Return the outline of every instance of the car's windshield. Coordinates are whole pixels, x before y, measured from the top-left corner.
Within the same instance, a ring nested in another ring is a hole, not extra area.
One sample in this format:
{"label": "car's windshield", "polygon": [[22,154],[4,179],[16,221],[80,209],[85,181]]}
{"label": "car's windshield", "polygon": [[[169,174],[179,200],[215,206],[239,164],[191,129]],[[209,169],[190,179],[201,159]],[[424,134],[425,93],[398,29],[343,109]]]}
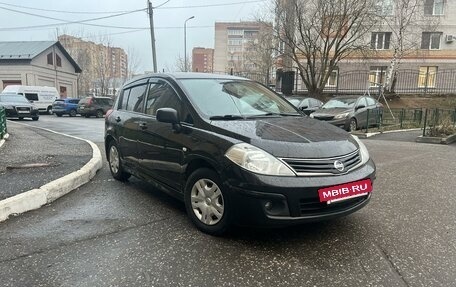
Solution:
{"label": "car's windshield", "polygon": [[323,109],[336,108],[352,108],[357,100],[356,98],[340,98],[336,99],[332,99],[322,106]]}
{"label": "car's windshield", "polygon": [[29,103],[29,102],[24,96],[15,94],[0,94],[0,102],[7,102],[24,103]]}
{"label": "car's windshield", "polygon": [[269,90],[261,85],[255,82],[239,80],[201,79],[182,79],[181,81],[188,94],[189,98],[204,117],[210,118],[216,116],[246,117],[268,115],[285,114],[300,115],[292,105]]}

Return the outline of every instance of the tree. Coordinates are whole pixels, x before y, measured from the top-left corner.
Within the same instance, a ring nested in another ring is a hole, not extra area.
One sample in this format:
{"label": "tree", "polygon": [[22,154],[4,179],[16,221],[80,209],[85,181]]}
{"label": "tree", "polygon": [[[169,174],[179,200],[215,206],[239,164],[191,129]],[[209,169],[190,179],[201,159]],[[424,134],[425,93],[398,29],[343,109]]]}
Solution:
{"label": "tree", "polygon": [[283,56],[291,58],[299,70],[299,74],[309,93],[315,97],[321,95],[332,72],[341,60],[368,47],[365,38],[366,33],[372,28],[375,22],[375,15],[372,11],[374,1],[368,0],[276,0],[275,10],[276,20],[276,34],[285,47],[282,50]]}
{"label": "tree", "polygon": [[[187,56],[187,68],[185,65],[185,58],[183,57],[179,54],[176,59],[174,65],[174,66],[171,70],[178,72],[184,72],[188,71],[188,72],[192,71],[192,60],[190,56]],[[168,70],[170,70],[169,68]]]}
{"label": "tree", "polygon": [[425,8],[424,2],[430,2],[421,0],[396,0],[389,2],[391,6],[385,6],[377,8],[377,16],[381,20],[380,24],[388,27],[388,30],[391,31],[390,46],[392,53],[390,63],[387,69],[385,80],[383,84],[385,93],[394,93],[395,84],[398,70],[400,66],[402,59],[409,54],[417,52],[421,47],[421,43],[416,40],[422,38],[421,31],[425,31],[432,32],[439,23],[439,17],[426,17],[423,12]]}

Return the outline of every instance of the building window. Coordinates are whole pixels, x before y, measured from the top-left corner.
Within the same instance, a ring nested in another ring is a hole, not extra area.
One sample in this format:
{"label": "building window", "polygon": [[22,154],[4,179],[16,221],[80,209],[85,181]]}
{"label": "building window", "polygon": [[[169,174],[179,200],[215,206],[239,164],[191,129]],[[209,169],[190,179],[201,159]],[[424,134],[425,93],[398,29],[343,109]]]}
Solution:
{"label": "building window", "polygon": [[49,53],[48,55],[47,53],[47,64],[49,65],[53,65],[53,53]]}
{"label": "building window", "polygon": [[422,34],[421,49],[437,50],[440,49],[440,44],[442,32],[423,32]]}
{"label": "building window", "polygon": [[244,32],[242,29],[228,29],[228,35],[232,35],[241,36],[245,33]]}
{"label": "building window", "polygon": [[424,14],[427,15],[443,15],[444,13],[444,0],[426,0],[425,3],[424,10]]}
{"label": "building window", "polygon": [[61,58],[60,56],[56,54],[56,64],[58,67],[62,67],[62,63]]}
{"label": "building window", "polygon": [[370,87],[377,87],[384,84],[386,77],[387,66],[372,66],[371,68],[370,66],[369,79],[369,83]]}
{"label": "building window", "polygon": [[393,0],[377,0],[374,5],[375,13],[381,16],[391,16],[393,13]]}
{"label": "building window", "polygon": [[337,84],[338,72],[337,68],[336,68],[331,71],[331,72],[326,85],[328,87],[335,87]]}
{"label": "building window", "polygon": [[228,45],[230,45],[237,46],[242,45],[242,40],[238,39],[232,39],[228,40]]}
{"label": "building window", "polygon": [[376,32],[371,34],[371,43],[370,48],[376,50],[385,50],[390,48],[390,46],[391,32]]}
{"label": "building window", "polygon": [[435,66],[422,66],[419,68],[418,87],[421,88],[434,88],[435,86],[436,81],[437,67]]}

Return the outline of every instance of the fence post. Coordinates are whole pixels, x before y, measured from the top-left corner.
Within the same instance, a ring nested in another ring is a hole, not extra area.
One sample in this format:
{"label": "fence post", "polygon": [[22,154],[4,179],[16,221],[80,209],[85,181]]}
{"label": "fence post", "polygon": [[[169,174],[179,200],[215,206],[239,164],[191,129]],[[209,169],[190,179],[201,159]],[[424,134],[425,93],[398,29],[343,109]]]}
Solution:
{"label": "fence post", "polygon": [[4,139],[3,138],[7,132],[6,119],[6,112],[4,108],[2,107],[0,107],[0,139]]}
{"label": "fence post", "polygon": [[369,109],[367,109],[367,118],[366,127],[366,131],[364,132],[368,133],[369,121]]}
{"label": "fence post", "polygon": [[403,127],[403,122],[405,111],[403,108],[400,113],[400,129],[404,128]]}
{"label": "fence post", "polygon": [[456,107],[453,113],[453,126],[456,126]]}
{"label": "fence post", "polygon": [[423,137],[425,136],[426,128],[427,120],[428,110],[426,107],[425,112],[424,120],[423,133]]}

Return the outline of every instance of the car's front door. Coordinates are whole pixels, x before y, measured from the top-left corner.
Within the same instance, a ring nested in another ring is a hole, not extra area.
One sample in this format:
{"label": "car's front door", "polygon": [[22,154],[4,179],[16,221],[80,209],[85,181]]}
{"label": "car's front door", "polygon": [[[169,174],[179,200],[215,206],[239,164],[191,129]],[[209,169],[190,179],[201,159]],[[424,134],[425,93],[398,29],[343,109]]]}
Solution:
{"label": "car's front door", "polygon": [[367,112],[368,108],[367,104],[366,99],[365,97],[360,97],[355,105],[355,115],[357,120],[358,128],[360,128],[365,127],[367,120]]}
{"label": "car's front door", "polygon": [[184,148],[183,143],[188,135],[182,132],[176,132],[173,128],[171,124],[157,121],[156,116],[157,110],[161,108],[174,108],[182,119],[184,112],[183,103],[175,90],[169,82],[161,79],[152,79],[149,84],[149,88],[145,105],[145,112],[140,126],[142,130],[139,138],[138,145],[139,162],[142,173],[176,190],[182,190],[181,177],[183,173],[183,164]]}

